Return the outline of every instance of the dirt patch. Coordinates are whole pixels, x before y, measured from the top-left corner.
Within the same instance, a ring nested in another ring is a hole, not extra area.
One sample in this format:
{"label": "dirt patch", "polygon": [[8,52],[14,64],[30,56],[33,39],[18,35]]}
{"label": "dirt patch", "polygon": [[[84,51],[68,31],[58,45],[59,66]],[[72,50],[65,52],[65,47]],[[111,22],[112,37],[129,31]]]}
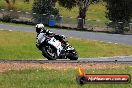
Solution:
{"label": "dirt patch", "polygon": [[36,63],[0,63],[0,72],[4,72],[12,70],[18,70],[31,69],[35,69],[39,68],[48,69],[63,70],[70,69],[76,69],[80,66],[81,66],[85,69],[103,69],[118,68],[125,68],[131,65],[127,64],[119,64],[115,63],[117,64],[113,63],[87,63],[83,64],[73,63],[72,64],[68,63],[46,63],[42,64]]}

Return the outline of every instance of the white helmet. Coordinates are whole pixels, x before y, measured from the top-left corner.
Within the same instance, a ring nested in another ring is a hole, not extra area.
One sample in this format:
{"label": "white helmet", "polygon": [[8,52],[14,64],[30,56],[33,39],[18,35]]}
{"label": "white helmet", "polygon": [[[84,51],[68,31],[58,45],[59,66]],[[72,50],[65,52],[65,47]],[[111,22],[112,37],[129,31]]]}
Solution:
{"label": "white helmet", "polygon": [[37,28],[44,28],[44,25],[40,23],[41,24],[37,24],[36,27]]}
{"label": "white helmet", "polygon": [[39,33],[40,33],[41,30],[44,29],[44,25],[41,23],[39,24],[37,24],[36,27],[36,32]]}

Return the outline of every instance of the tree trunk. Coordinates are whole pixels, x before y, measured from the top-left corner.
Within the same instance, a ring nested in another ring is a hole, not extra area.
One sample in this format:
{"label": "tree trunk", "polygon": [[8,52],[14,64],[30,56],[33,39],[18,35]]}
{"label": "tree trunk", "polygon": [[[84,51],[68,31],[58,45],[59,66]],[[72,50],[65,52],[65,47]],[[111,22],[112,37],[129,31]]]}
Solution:
{"label": "tree trunk", "polygon": [[27,3],[31,2],[28,0],[24,0],[24,2],[29,2]]}
{"label": "tree trunk", "polygon": [[10,10],[16,10],[15,6],[14,3],[15,5],[15,0],[9,1],[11,0],[5,0],[7,4],[7,8]]}
{"label": "tree trunk", "polygon": [[86,14],[86,8],[80,8],[79,11],[78,22],[77,29],[84,29],[84,26]]}
{"label": "tree trunk", "polygon": [[10,4],[10,1],[9,0],[5,0],[7,4]]}

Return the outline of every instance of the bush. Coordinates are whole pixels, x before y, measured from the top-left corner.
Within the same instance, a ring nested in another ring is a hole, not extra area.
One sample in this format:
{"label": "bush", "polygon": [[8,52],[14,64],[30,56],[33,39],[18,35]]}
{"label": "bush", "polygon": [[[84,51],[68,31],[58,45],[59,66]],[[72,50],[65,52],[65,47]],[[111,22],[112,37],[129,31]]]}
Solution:
{"label": "bush", "polygon": [[2,21],[6,22],[10,22],[12,18],[10,13],[9,15],[8,13],[6,14],[4,14],[2,20]]}

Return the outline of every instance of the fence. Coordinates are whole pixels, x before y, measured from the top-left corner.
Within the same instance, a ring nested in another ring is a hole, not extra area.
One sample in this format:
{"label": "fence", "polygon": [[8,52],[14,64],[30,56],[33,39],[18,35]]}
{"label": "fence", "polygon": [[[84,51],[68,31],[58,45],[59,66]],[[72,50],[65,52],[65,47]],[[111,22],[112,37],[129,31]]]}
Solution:
{"label": "fence", "polygon": [[[0,20],[3,21],[9,22],[22,23],[33,24],[42,23],[46,25],[50,24],[49,23],[49,19],[50,21],[51,19],[55,21],[56,25],[57,26],[62,27],[73,28],[77,28],[78,23],[79,19],[73,17],[69,17],[57,16],[46,14],[40,14],[28,12],[17,11],[2,9],[0,9]],[[113,31],[113,29],[109,26],[106,24],[111,23],[113,22],[107,21],[96,20],[86,19],[84,23],[84,28],[88,29],[86,30],[103,31]],[[128,27],[127,25],[128,30],[131,30],[132,32],[132,23],[129,23]],[[119,29],[121,27],[118,25],[119,26],[112,24],[112,27],[113,25],[115,29]],[[117,23],[119,24],[121,23]]]}

